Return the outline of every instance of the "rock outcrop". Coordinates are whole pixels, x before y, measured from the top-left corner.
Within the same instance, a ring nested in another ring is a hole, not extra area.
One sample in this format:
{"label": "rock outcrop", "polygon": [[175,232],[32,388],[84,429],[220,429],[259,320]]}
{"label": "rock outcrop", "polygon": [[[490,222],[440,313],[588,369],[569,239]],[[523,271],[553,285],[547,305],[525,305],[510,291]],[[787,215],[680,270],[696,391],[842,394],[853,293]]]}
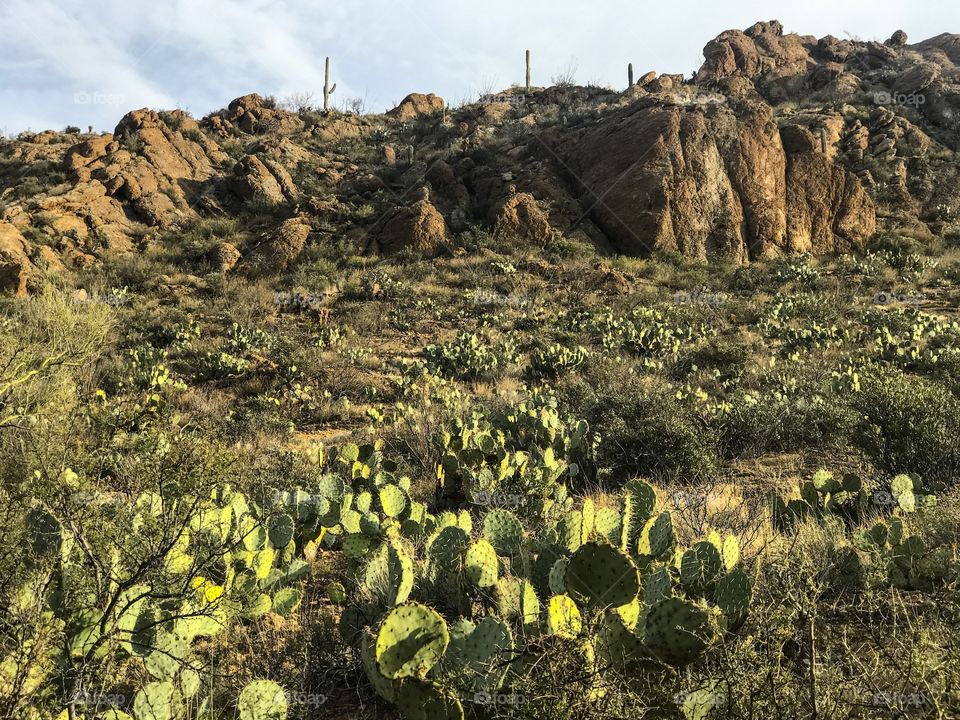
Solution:
{"label": "rock outcrop", "polygon": [[182,221],[197,217],[195,207],[203,184],[215,176],[227,157],[212,140],[202,133],[194,120],[180,111],[161,113],[140,109],[125,116],[113,133],[89,138],[65,151],[62,164],[73,186],[64,192],[31,199],[4,214],[16,224],[29,225],[36,216],[47,217],[44,228],[57,239],[65,236],[80,242],[93,238],[107,250],[128,251],[135,237],[143,232],[143,227],[169,228]]}
{"label": "rock outcrop", "polygon": [[255,263],[259,268],[273,272],[281,272],[286,269],[299,257],[305,246],[311,231],[311,227],[303,218],[295,217],[284,221],[275,229],[265,234],[257,245],[253,252]]}
{"label": "rock outcrop", "polygon": [[256,155],[247,155],[234,166],[233,176],[229,182],[230,189],[239,197],[245,200],[257,201],[269,204],[280,204],[287,201],[295,202],[299,194],[289,173],[282,165],[269,158],[262,159]]}
{"label": "rock outcrop", "polygon": [[608,252],[642,255],[658,250],[741,263],[786,253],[832,253],[861,248],[875,232],[907,227],[920,236],[960,232],[960,35],[943,34],[912,45],[901,30],[882,43],[788,33],[774,20],[722,33],[705,46],[703,65],[691,78],[649,71],[624,92],[595,87],[514,88],[453,110],[437,95],[412,93],[387,114],[293,113],[256,94],[242,96],[198,123],[183,112],[133,111],[111,133],[100,135],[47,131],[0,142],[0,291],[23,294],[39,271],[81,270],[114,253],[137,252],[160,237],[175,240],[178,229],[217,217],[243,217],[245,225],[234,245],[220,243],[207,258],[220,273],[256,266],[280,271],[295,262],[312,232],[314,242],[350,242],[371,252],[392,253],[409,248],[429,254],[456,248],[461,235],[477,229],[539,245],[560,237]]}
{"label": "rock outcrop", "polygon": [[[656,250],[667,250],[702,259],[724,259],[736,262],[804,249],[831,252],[862,247],[875,228],[873,205],[857,178],[832,161],[812,139],[808,145],[784,140],[771,108],[760,101],[731,107],[723,102],[698,106],[673,106],[638,102],[609,119],[604,125],[560,140],[557,150],[571,170],[583,205],[620,252],[643,255]],[[816,200],[804,194],[814,189]]]}
{"label": "rock outcrop", "polygon": [[26,241],[16,227],[8,223],[0,222],[0,295],[12,295],[16,297],[24,297],[27,293],[28,283],[33,266],[29,258],[29,247]]}
{"label": "rock outcrop", "polygon": [[552,231],[548,214],[541,208],[534,196],[528,193],[519,193],[512,187],[507,198],[497,205],[493,213],[492,222],[495,236],[499,238],[510,237],[517,237],[536,244],[544,244],[551,236]]}
{"label": "rock outcrop", "polygon": [[398,106],[387,113],[390,117],[405,121],[413,120],[421,116],[431,115],[441,111],[445,108],[445,101],[440,97],[434,94],[410,93]]}
{"label": "rock outcrop", "polygon": [[264,98],[258,94],[253,93],[234,99],[227,108],[205,118],[203,124],[222,137],[227,137],[237,130],[246,134],[290,134],[303,129],[304,124],[297,114],[278,108],[275,103]]}
{"label": "rock outcrop", "polygon": [[396,207],[382,222],[374,234],[370,251],[390,254],[408,248],[427,254],[435,253],[446,245],[449,239],[449,231],[444,217],[428,199],[421,199],[409,205]]}

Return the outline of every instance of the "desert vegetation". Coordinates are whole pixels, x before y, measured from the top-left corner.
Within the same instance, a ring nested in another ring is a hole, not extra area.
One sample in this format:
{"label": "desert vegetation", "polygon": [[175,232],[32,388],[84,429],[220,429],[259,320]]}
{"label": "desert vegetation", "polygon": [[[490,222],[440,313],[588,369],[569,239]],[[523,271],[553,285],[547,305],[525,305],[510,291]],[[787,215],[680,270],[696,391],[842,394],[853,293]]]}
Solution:
{"label": "desert vegetation", "polygon": [[[710,268],[675,257],[605,260],[497,252],[486,248],[463,258],[376,262],[331,248],[308,261],[343,279],[343,298],[331,315],[290,303],[274,282],[208,277],[195,297],[174,307],[154,300],[153,274],[123,263],[99,271],[100,291],[83,298],[51,281],[37,297],[5,306],[0,423],[4,469],[2,703],[8,717],[110,718],[386,716],[423,717],[619,717],[641,711],[652,717],[878,716],[889,712],[948,717],[957,700],[957,509],[959,324],[943,308],[956,302],[955,259],[947,249],[906,263],[923,271],[907,274],[889,251]],[[638,291],[614,296],[585,290],[595,275],[618,275]],[[136,265],[170,263],[164,244],[134,261]]]}
{"label": "desert vegetation", "polygon": [[306,92],[284,102],[249,94],[198,121],[181,111],[128,113],[112,134],[39,132],[0,143],[0,716],[17,720],[620,719],[957,717],[960,700],[960,255],[957,170],[955,35],[909,45],[903,32],[884,43],[800,37],[771,22],[718,37],[694,78],[646,73],[624,91],[575,85],[573,66],[548,89],[534,86],[529,51],[525,84],[453,109],[435,95],[412,94],[384,116],[332,110],[329,60],[321,109]]}

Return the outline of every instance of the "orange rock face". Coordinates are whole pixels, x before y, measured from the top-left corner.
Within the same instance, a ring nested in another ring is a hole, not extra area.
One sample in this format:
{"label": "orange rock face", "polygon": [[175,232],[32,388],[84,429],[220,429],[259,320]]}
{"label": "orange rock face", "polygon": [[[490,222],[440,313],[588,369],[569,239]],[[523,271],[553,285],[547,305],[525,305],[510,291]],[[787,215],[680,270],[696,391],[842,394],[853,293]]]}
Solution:
{"label": "orange rock face", "polygon": [[731,108],[724,104],[688,107],[635,103],[599,128],[562,141],[559,150],[568,161],[580,190],[582,204],[591,208],[590,215],[621,252],[643,255],[661,248],[704,260],[723,259],[737,262],[805,249],[827,252],[861,247],[876,228],[873,203],[856,178],[823,154],[810,132],[810,143],[799,143],[791,129],[787,145],[768,105],[759,101]]}

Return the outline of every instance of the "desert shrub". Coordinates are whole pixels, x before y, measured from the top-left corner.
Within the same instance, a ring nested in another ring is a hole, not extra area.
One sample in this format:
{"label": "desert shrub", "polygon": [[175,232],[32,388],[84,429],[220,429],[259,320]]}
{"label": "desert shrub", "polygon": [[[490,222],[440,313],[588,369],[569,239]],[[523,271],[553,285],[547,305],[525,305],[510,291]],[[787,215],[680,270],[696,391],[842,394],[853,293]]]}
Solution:
{"label": "desert shrub", "polygon": [[925,482],[935,481],[956,482],[960,469],[960,400],[937,382],[893,369],[876,369],[865,375],[861,382],[861,391],[852,396],[852,405],[861,416],[855,434],[855,442],[876,465],[892,473],[904,472],[919,475]]}
{"label": "desert shrub", "polygon": [[759,457],[769,453],[798,451],[815,444],[842,445],[853,422],[849,409],[836,399],[817,393],[813,388],[804,388],[789,395],[770,393],[739,393],[732,398],[727,411],[712,418],[710,423],[717,435],[723,456],[729,458]]}
{"label": "desert shrub", "polygon": [[615,478],[623,479],[635,475],[646,475],[678,477],[688,481],[711,476],[718,468],[718,457],[715,439],[698,415],[675,397],[675,393],[665,386],[654,387],[616,362],[606,361],[588,367],[581,375],[561,384],[561,392],[575,412],[586,419],[600,438],[596,464]]}
{"label": "desert shrub", "polygon": [[41,295],[19,305],[13,316],[0,319],[0,428],[29,425],[50,412],[65,412],[75,403],[78,384],[90,379],[95,360],[101,353],[112,324],[112,311],[107,304],[75,302],[65,293],[49,285]]}

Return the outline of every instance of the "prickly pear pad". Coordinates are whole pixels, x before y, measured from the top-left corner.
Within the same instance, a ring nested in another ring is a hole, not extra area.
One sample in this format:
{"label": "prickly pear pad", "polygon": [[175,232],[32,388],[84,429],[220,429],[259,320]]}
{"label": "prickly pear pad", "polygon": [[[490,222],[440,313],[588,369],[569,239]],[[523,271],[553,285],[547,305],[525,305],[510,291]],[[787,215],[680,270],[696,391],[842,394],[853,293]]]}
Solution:
{"label": "prickly pear pad", "polygon": [[416,603],[408,603],[394,608],[386,617],[380,627],[376,640],[375,655],[378,669],[383,676],[390,679],[414,677],[424,677],[444,653],[449,642],[449,636],[446,624],[441,616],[430,608]]}

